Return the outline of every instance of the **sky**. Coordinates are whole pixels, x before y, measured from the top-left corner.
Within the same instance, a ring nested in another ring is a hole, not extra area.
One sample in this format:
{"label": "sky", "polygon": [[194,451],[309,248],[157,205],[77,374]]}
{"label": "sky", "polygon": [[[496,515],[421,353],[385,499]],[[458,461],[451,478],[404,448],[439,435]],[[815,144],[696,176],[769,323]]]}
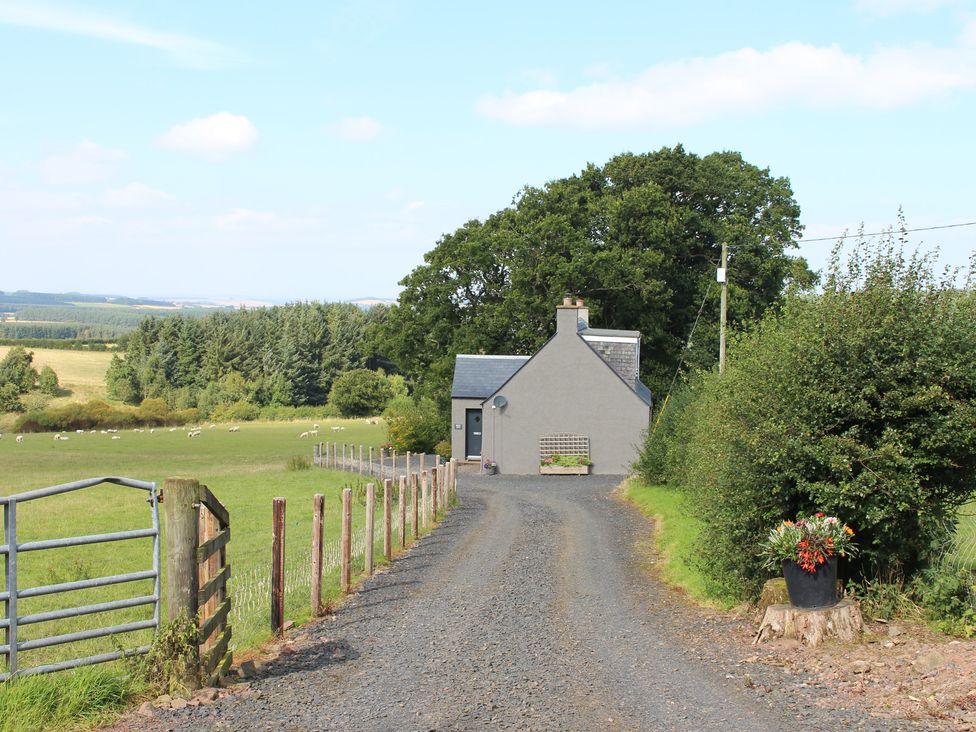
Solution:
{"label": "sky", "polygon": [[[256,3],[185,0],[150,3],[43,0],[0,0],[0,289],[284,301],[397,297],[398,283],[445,234],[505,207],[524,185],[540,186],[625,152],[641,153],[679,144],[697,155],[736,149],[748,162],[790,179],[808,239],[891,227],[902,207],[910,229],[976,221],[972,171],[976,169],[976,0],[850,0],[846,2],[511,2],[473,3],[382,0]],[[976,237],[975,226],[917,233],[911,240],[951,266],[967,265]],[[823,267],[833,243],[801,242],[796,252]]]}

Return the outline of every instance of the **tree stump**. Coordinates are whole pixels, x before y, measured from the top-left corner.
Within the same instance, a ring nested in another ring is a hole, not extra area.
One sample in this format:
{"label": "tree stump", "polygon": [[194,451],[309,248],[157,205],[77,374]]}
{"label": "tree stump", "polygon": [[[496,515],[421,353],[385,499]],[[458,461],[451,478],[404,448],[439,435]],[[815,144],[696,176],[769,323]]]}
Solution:
{"label": "tree stump", "polygon": [[816,609],[805,609],[786,604],[777,604],[767,607],[753,642],[755,644],[779,637],[797,639],[811,647],[815,647],[828,638],[835,638],[848,642],[858,640],[862,634],[863,623],[859,605],[845,598],[832,607]]}

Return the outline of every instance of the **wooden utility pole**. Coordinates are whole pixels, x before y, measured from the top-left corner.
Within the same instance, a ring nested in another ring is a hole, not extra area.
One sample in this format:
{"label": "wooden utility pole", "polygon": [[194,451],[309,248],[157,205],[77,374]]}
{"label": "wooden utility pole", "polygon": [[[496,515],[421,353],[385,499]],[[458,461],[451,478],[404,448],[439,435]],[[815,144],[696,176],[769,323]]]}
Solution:
{"label": "wooden utility pole", "polygon": [[721,266],[717,273],[717,279],[721,287],[720,312],[720,331],[719,354],[719,374],[723,373],[725,369],[726,359],[726,337],[727,305],[727,277],[728,243],[723,241],[722,245]]}

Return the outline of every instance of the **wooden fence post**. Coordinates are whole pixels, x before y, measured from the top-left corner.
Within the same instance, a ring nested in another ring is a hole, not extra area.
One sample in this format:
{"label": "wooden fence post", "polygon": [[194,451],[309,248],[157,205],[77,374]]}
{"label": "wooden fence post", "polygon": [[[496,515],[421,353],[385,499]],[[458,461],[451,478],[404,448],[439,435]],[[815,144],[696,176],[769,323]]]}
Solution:
{"label": "wooden fence post", "polygon": [[341,468],[344,472],[346,469],[347,460],[346,457],[346,443],[342,443],[342,461]]}
{"label": "wooden fence post", "polygon": [[271,621],[272,631],[276,634],[280,634],[284,623],[285,546],[285,517],[286,499],[281,497],[274,497],[273,502],[272,554]]}
{"label": "wooden fence post", "polygon": [[348,593],[350,588],[351,552],[351,488],[344,488],[342,494],[342,507],[340,556],[340,585],[343,593]]}
{"label": "wooden fence post", "polygon": [[371,478],[374,474],[374,467],[373,463],[374,459],[374,450],[373,446],[369,446],[368,451],[368,468],[367,473]]}
{"label": "wooden fence post", "polygon": [[162,502],[166,523],[167,603],[168,617],[174,621],[181,613],[191,619],[196,616],[198,609],[198,599],[197,548],[199,544],[198,508],[201,494],[199,481],[191,479],[171,478],[164,481]]}
{"label": "wooden fence post", "polygon": [[375,485],[369,482],[366,487],[366,538],[364,568],[367,576],[372,576],[374,569],[373,545],[375,540]]}
{"label": "wooden fence post", "polygon": [[411,515],[412,539],[416,541],[419,531],[418,498],[417,474],[413,473],[410,477],[412,513]]}
{"label": "wooden fence post", "polygon": [[409,484],[411,473],[411,452],[407,450],[406,457],[406,466],[405,470],[407,481]]}
{"label": "wooden fence post", "polygon": [[311,608],[313,617],[319,616],[321,612],[321,594],[323,547],[324,499],[324,494],[315,494],[313,500],[312,558]]}
{"label": "wooden fence post", "polygon": [[387,561],[392,560],[392,495],[392,480],[388,478],[384,480],[384,493],[383,497],[384,501],[383,514],[383,545],[384,555]]}
{"label": "wooden fence post", "polygon": [[426,470],[421,472],[421,481],[422,495],[421,499],[422,505],[422,527],[427,529],[428,523],[429,507],[428,488],[428,474]]}
{"label": "wooden fence post", "polygon": [[398,503],[399,525],[399,541],[401,550],[406,547],[406,492],[407,480],[405,475],[400,475],[398,483]]}
{"label": "wooden fence post", "polygon": [[392,451],[391,472],[391,479],[396,480],[397,478],[397,452],[394,448]]}
{"label": "wooden fence post", "polygon": [[431,469],[431,492],[432,514],[433,519],[436,523],[439,507],[439,493],[438,468],[436,466]]}
{"label": "wooden fence post", "polygon": [[458,464],[456,458],[452,458],[450,462],[451,468],[451,492],[453,496],[457,496],[457,472]]}
{"label": "wooden fence post", "polygon": [[361,443],[359,446],[358,459],[359,475],[364,475],[364,453],[363,446]]}

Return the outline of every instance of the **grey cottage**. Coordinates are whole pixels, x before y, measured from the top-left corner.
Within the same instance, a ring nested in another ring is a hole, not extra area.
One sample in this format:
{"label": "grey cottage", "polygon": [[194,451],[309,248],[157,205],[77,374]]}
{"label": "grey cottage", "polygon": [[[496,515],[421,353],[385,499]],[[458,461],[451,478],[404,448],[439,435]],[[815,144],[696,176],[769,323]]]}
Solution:
{"label": "grey cottage", "polygon": [[649,423],[652,401],[650,390],[639,380],[640,332],[590,328],[589,312],[582,299],[566,298],[556,310],[556,332],[534,356],[457,355],[452,390],[452,456],[461,461],[493,461],[501,472],[511,474],[538,474],[542,457],[552,453],[589,455],[593,474],[626,474],[637,455],[641,436]]}

